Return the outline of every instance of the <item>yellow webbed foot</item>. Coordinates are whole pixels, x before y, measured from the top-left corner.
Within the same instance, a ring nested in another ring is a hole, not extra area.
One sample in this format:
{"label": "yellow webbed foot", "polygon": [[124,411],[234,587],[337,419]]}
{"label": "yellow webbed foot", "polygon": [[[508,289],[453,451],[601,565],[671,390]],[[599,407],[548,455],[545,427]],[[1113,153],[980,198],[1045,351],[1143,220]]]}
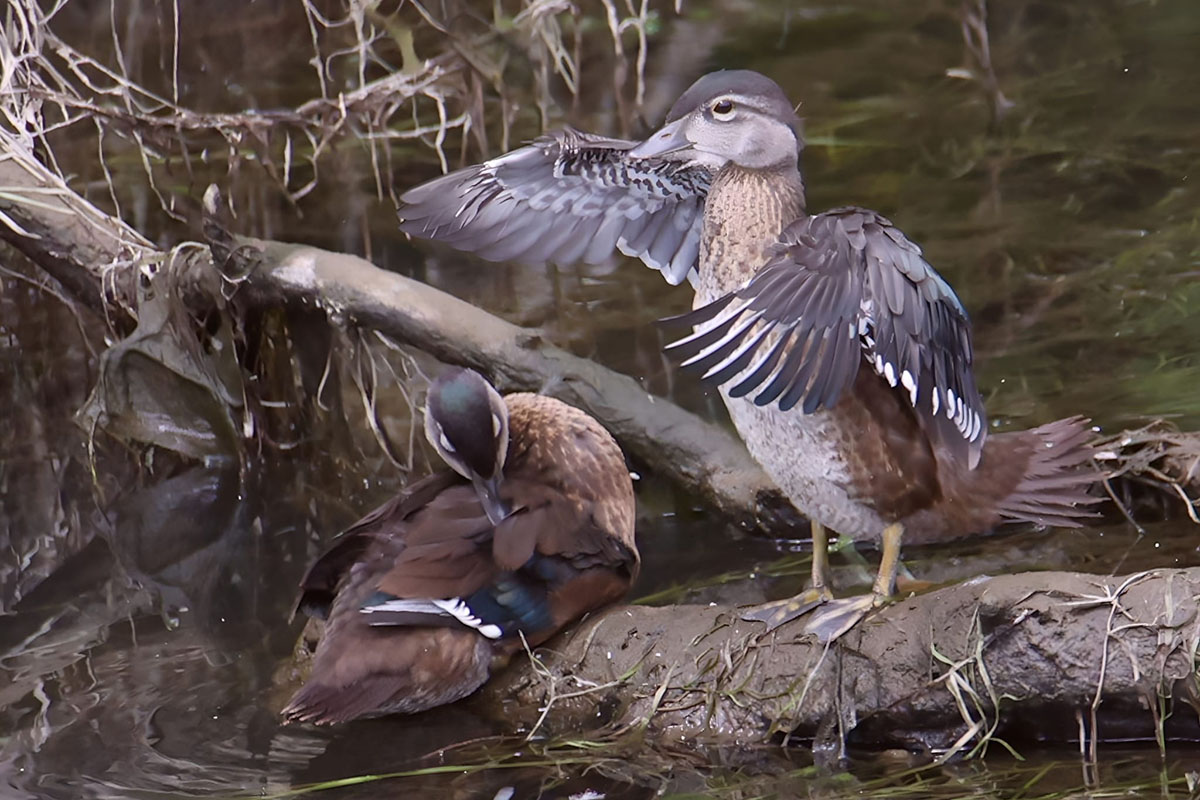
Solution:
{"label": "yellow webbed foot", "polygon": [[763,622],[769,632],[788,622],[812,611],[819,606],[833,600],[833,594],[825,587],[815,587],[804,591],[794,597],[749,607],[740,612],[740,619]]}
{"label": "yellow webbed foot", "polygon": [[768,632],[811,611],[812,616],[805,625],[804,632],[815,635],[821,643],[832,642],[850,630],[871,611],[886,604],[894,591],[903,527],[897,523],[888,526],[881,534],[881,565],[871,593],[862,596],[835,600],[828,588],[827,574],[826,539],[824,529],[814,524],[814,552],[813,587],[794,597],[753,607],[740,614],[741,619],[766,623]]}

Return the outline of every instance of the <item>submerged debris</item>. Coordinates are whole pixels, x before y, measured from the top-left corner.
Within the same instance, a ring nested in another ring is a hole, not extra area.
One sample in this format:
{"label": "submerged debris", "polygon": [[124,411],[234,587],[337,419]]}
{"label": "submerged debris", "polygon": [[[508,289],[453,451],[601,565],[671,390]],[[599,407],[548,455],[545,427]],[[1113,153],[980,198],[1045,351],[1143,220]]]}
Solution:
{"label": "submerged debris", "polygon": [[1113,499],[1131,519],[1130,508],[1154,502],[1169,514],[1175,500],[1181,501],[1187,515],[1195,524],[1200,524],[1200,432],[1182,431],[1166,420],[1156,420],[1139,429],[1123,431],[1106,438],[1097,444],[1096,460],[1107,470],[1109,491]]}

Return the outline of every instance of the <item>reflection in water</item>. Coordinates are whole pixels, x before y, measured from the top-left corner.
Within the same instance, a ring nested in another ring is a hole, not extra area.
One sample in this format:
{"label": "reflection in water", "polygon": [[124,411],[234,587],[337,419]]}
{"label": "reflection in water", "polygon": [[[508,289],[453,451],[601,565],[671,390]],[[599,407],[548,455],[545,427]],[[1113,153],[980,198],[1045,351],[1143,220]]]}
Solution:
{"label": "reflection in water", "polygon": [[[1030,794],[1078,788],[1080,771],[1070,752],[1037,753],[1032,771],[999,758],[914,776],[877,757],[850,765],[851,776],[821,778],[798,751],[592,752],[554,741],[559,768],[543,766],[547,744],[478,739],[514,732],[475,700],[413,718],[375,720],[328,730],[278,726],[275,674],[290,654],[298,626],[287,623],[295,583],[322,541],[387,495],[400,480],[350,412],[358,401],[352,382],[320,384],[331,330],[319,319],[288,315],[297,352],[258,352],[256,359],[299,363],[296,383],[271,386],[324,392],[320,408],[267,409],[271,444],[244,475],[187,467],[159,454],[144,458],[98,439],[93,466],[85,434],[70,421],[96,380],[99,325],[21,280],[0,276],[0,387],[8,425],[0,425],[0,674],[0,796],[65,798],[276,793],[305,783],[448,764],[504,763],[505,769],[425,775],[385,784],[382,791],[431,796],[566,796],[592,789],[619,798],[658,792],[843,795],[886,790],[896,797],[958,796],[977,787],[1024,787]],[[1195,135],[1200,119],[1192,97],[1200,20],[1184,3],[993,3],[990,45],[998,80],[1015,107],[993,127],[988,93],[945,72],[964,65],[958,21],[942,2],[895,5],[877,0],[729,9],[718,0],[713,8],[687,6],[682,21],[665,12],[652,42],[646,122],[657,123],[681,84],[712,67],[748,67],[771,74],[804,103],[813,209],[858,202],[892,215],[957,289],[975,320],[981,384],[993,417],[1020,427],[1080,411],[1115,429],[1147,415],[1173,414],[1184,427],[1200,427],[1200,371],[1194,343],[1200,338]],[[193,174],[196,188],[216,177],[256,200],[238,203],[246,231],[363,253],[546,334],[546,338],[640,378],[649,389],[715,418],[721,405],[667,365],[653,319],[686,309],[691,298],[638,265],[553,269],[481,264],[444,249],[418,250],[397,235],[390,205],[377,202],[360,152],[342,152],[315,192],[291,207],[249,175]],[[632,594],[666,602],[748,602],[792,593],[808,566],[787,547],[734,536],[649,476],[639,487],[644,575]],[[220,15],[187,17],[182,101],[198,108],[284,107],[312,96],[307,24],[291,3],[231,26]],[[1002,570],[1063,566],[1101,573],[1200,564],[1190,522],[1161,522],[1141,537],[1124,525],[1046,535],[1030,533],[905,552],[916,577],[941,582]],[[107,140],[121,190],[134,224],[154,239],[175,240],[196,232],[157,213],[135,153]],[[1108,746],[1100,784],[1154,791],[1199,765],[1120,755]],[[94,139],[70,129],[53,135],[58,158],[104,204]],[[67,3],[56,32],[102,58],[113,40],[88,3]],[[607,65],[601,61],[571,122],[588,129],[614,131]],[[129,20],[125,53],[148,53],[133,72],[158,72],[164,28]],[[397,184],[413,184],[438,169],[429,151],[397,145]],[[404,443],[411,411],[399,397],[385,425]],[[513,142],[537,133],[533,112],[514,119]],[[846,586],[866,575],[847,554],[836,580]],[[380,785],[337,788],[336,796],[378,796]],[[166,7],[143,2],[144,23]]]}

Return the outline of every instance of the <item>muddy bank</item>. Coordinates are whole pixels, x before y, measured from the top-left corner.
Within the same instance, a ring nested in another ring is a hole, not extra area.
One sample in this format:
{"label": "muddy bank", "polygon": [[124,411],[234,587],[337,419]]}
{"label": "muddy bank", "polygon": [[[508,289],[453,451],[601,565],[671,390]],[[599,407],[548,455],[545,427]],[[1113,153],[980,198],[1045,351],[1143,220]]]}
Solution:
{"label": "muddy bank", "polygon": [[648,731],[656,737],[757,742],[788,734],[800,740],[856,745],[967,752],[992,735],[1020,740],[1074,741],[1155,736],[1167,711],[1175,712],[1164,728],[1168,738],[1200,735],[1196,713],[1181,702],[1194,698],[1197,648],[1200,644],[1200,569],[1151,571],[1120,577],[1050,572],[985,577],[903,600],[879,611],[828,647],[800,634],[801,620],[764,635],[762,625],[738,619],[731,609],[713,606],[619,607],[591,620],[541,654],[545,674],[518,663],[483,690],[511,716],[534,725],[540,708],[553,699],[547,721],[551,727],[603,720],[640,725],[649,717]]}

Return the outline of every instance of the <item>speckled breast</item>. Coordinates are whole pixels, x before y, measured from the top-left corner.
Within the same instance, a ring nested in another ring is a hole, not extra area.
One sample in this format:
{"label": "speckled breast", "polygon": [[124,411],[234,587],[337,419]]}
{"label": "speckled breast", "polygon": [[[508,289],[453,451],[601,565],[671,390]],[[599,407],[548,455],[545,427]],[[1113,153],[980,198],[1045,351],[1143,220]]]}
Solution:
{"label": "speckled breast", "polygon": [[[886,523],[870,506],[852,496],[846,487],[852,486],[852,469],[844,455],[853,449],[862,432],[849,429],[838,414],[822,410],[806,415],[798,407],[782,412],[776,405],[758,406],[751,399],[730,397],[726,388],[737,384],[737,378],[723,384],[720,392],[736,429],[753,457],[802,513],[833,531],[860,540],[877,540]],[[697,307],[720,297],[727,289],[702,279],[694,303]]]}
{"label": "speckled breast", "polygon": [[850,485],[850,469],[842,454],[853,446],[856,432],[845,430],[837,415],[824,411],[804,415],[798,408],[783,412],[774,406],[761,407],[744,398],[732,398],[723,387],[721,393],[735,426],[752,456],[802,513],[833,531],[860,540],[877,540],[886,524],[871,507],[850,496],[844,487]]}
{"label": "speckled breast", "polygon": [[[726,388],[738,384],[736,378],[726,381],[720,391],[736,428],[754,458],[802,513],[835,532],[858,539],[877,539],[886,524],[870,506],[853,498],[844,487],[851,486],[851,468],[843,454],[851,451],[860,432],[845,430],[837,414],[821,411],[806,415],[796,408],[782,412],[775,406],[757,407],[750,399],[729,397]],[[704,305],[742,286],[766,261],[766,250],[776,242],[785,222],[802,213],[802,196],[797,177],[794,184],[779,183],[781,177],[728,168],[715,181],[707,203],[700,259],[700,279],[693,307]]]}

